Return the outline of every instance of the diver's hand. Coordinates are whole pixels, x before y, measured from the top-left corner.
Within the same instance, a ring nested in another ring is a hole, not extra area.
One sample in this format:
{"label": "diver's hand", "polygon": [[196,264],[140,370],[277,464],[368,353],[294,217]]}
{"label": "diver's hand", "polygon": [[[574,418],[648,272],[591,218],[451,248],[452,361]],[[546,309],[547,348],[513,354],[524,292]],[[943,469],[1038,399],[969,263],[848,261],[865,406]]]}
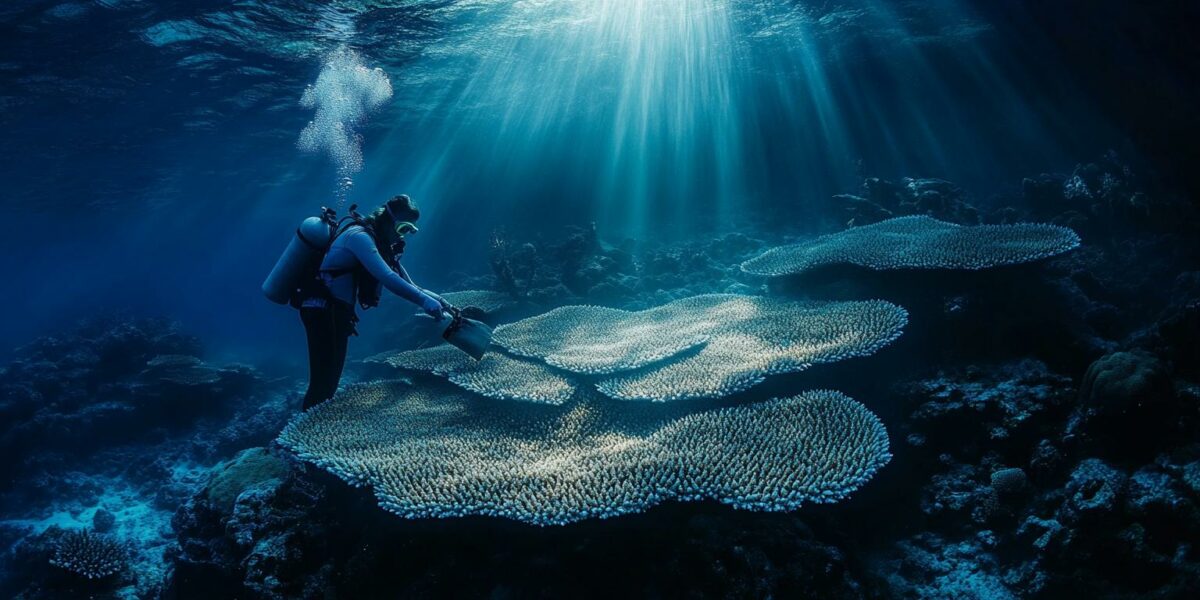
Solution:
{"label": "diver's hand", "polygon": [[444,317],[443,313],[444,309],[442,303],[436,299],[428,295],[425,295],[421,305],[422,310],[428,315],[438,321],[441,321]]}
{"label": "diver's hand", "polygon": [[449,302],[440,295],[426,289],[421,290],[427,295],[431,297],[440,303],[442,307],[445,311],[449,312],[453,307]]}

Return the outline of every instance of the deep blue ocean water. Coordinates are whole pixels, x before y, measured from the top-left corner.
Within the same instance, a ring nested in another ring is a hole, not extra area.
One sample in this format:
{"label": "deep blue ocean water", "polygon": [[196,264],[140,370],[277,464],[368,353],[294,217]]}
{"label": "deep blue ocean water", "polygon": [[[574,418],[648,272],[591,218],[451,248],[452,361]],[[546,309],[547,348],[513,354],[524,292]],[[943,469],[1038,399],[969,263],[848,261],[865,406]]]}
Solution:
{"label": "deep blue ocean water", "polygon": [[[611,238],[689,235],[764,215],[802,231],[832,194],[853,191],[862,175],[941,177],[984,196],[1038,172],[1062,170],[1111,148],[1163,152],[1159,134],[1195,97],[1184,69],[1194,69],[1179,33],[1151,29],[1169,10],[1144,16],[1116,5],[1043,8],[987,2],[580,2],[188,2],[10,2],[3,8],[3,155],[6,208],[24,224],[5,237],[4,270],[22,292],[5,295],[3,337],[11,346],[54,323],[100,306],[162,307],[235,347],[290,335],[278,312],[256,300],[255,286],[298,220],[332,201],[338,174],[329,159],[297,150],[296,138],[314,114],[299,103],[329,53],[342,46],[360,52],[364,66],[386,70],[395,95],[359,127],[364,165],[349,200],[368,207],[395,193],[413,194],[427,212],[427,222],[408,259],[424,281],[445,282],[444,272],[480,270],[478,253],[498,225],[517,233],[596,220]],[[1130,90],[1146,90],[1133,97],[1158,107],[1129,107]],[[1090,36],[1103,45],[1091,53],[1078,49]]]}
{"label": "deep blue ocean water", "polygon": [[[0,204],[10,223],[0,235],[0,359],[14,361],[5,384],[83,410],[80,397],[104,398],[148,354],[190,354],[191,342],[159,341],[127,372],[38,368],[64,353],[28,343],[57,332],[70,348],[81,343],[76,323],[102,315],[166,318],[203,346],[206,362],[249,362],[263,372],[253,394],[224,379],[229,397],[272,398],[274,412],[251,407],[195,422],[171,409],[138,422],[165,430],[135,444],[169,443],[184,449],[147,472],[112,477],[112,465],[139,455],[134,451],[97,466],[48,449],[34,500],[19,499],[4,541],[16,544],[29,526],[90,520],[98,504],[129,503],[129,516],[178,533],[165,522],[214,465],[248,446],[266,444],[293,410],[305,371],[304,332],[293,310],[267,302],[258,287],[301,221],[324,207],[371,209],[397,193],[412,195],[424,214],[402,260],[417,281],[434,290],[472,289],[493,280],[497,257],[535,243],[545,264],[574,264],[549,250],[579,230],[593,230],[609,258],[631,256],[639,272],[679,269],[681,278],[659,277],[659,287],[615,296],[558,272],[575,302],[642,308],[674,290],[763,283],[731,275],[744,252],[843,229],[852,218],[838,194],[865,195],[867,178],[944,180],[979,214],[974,222],[1051,221],[1080,229],[1085,245],[1042,286],[1088,298],[1063,302],[1062,315],[1085,315],[1089,332],[1042,353],[1005,338],[987,359],[1008,365],[994,373],[959,342],[953,312],[992,292],[996,327],[1026,335],[1013,281],[969,282],[970,293],[921,281],[871,283],[915,304],[944,307],[947,320],[926,338],[921,310],[913,308],[911,363],[871,363],[878,381],[839,367],[807,383],[881,394],[900,378],[927,391],[946,384],[934,355],[1009,394],[1006,412],[1049,378],[1074,398],[1093,360],[1115,352],[1150,351],[1163,366],[1133,365],[1150,394],[1195,399],[1195,377],[1183,359],[1194,346],[1195,236],[1196,156],[1200,156],[1200,52],[1193,36],[1200,12],[1193,2],[931,0],[405,0],[307,2],[299,0],[7,0],[0,10]],[[382,309],[365,313],[351,359],[405,344],[410,307],[388,296]],[[1080,210],[1046,208],[1027,181],[1058,173],[1055,195],[1076,175],[1118,189]],[[659,251],[712,256],[711,265],[651,267]],[[32,425],[4,439],[19,451],[29,436],[72,436],[84,425],[64,425],[48,434]],[[153,505],[136,486],[169,479],[184,490]],[[1012,448],[980,449],[979,474],[1013,460]],[[92,467],[110,474],[100,483],[46,483]],[[229,433],[228,420],[269,413],[252,433]],[[56,496],[91,485],[92,500],[63,509]],[[6,419],[39,423],[6,392]],[[893,446],[927,433],[889,423]],[[1046,429],[1074,435],[1066,407]],[[1016,512],[987,530],[1017,530],[1023,513]],[[862,594],[887,596],[905,588],[863,584]],[[885,418],[906,419],[913,410],[871,406]],[[1048,432],[1019,442],[1025,460]],[[770,523],[738,530],[754,544]],[[917,556],[933,542],[906,539],[907,551]],[[763,590],[746,587],[717,594],[752,597]],[[5,494],[26,484],[14,469]],[[118,428],[104,449],[130,441]],[[744,249],[726,237],[735,232],[752,239]],[[1038,485],[1059,486],[1066,476],[1056,472]],[[791,379],[768,389],[790,394]],[[350,377],[371,375],[355,363]],[[911,466],[897,450],[900,473]]]}

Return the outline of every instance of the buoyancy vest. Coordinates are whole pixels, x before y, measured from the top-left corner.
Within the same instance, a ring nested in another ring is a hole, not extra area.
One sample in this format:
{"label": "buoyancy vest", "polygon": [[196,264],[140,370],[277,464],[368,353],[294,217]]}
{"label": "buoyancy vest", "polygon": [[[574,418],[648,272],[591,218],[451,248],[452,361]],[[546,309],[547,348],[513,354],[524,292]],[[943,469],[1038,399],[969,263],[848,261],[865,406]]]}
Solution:
{"label": "buoyancy vest", "polygon": [[[306,285],[302,287],[299,301],[292,304],[298,308],[307,299],[318,298],[328,302],[343,302],[334,296],[322,275],[327,276],[332,279],[347,276],[352,276],[353,295],[358,304],[365,309],[378,306],[383,285],[359,262],[352,267],[333,269],[323,269],[319,267],[306,281]],[[325,249],[327,254],[337,239],[354,227],[359,227],[371,238],[384,261],[394,270],[398,270],[398,257],[393,248],[381,244],[379,238],[371,224],[357,215],[353,215],[344,218],[337,231]]]}

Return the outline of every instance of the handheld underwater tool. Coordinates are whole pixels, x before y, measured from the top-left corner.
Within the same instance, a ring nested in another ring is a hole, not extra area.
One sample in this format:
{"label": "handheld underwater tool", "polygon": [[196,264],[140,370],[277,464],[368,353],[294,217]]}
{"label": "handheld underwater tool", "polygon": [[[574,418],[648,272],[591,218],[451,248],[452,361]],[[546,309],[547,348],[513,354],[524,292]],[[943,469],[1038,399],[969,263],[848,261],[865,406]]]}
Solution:
{"label": "handheld underwater tool", "polygon": [[491,345],[492,337],[492,329],[484,323],[464,316],[463,311],[450,305],[445,312],[450,315],[450,322],[442,332],[442,336],[445,341],[466,353],[476,360],[480,360]]}

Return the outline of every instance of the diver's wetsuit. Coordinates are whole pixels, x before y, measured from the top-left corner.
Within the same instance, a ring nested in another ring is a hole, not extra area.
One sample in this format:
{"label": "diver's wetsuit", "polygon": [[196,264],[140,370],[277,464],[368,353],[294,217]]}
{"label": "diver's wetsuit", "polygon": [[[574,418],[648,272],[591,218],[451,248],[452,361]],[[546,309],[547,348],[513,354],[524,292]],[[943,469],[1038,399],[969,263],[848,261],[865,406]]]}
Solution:
{"label": "diver's wetsuit", "polygon": [[348,338],[354,331],[354,323],[355,319],[353,307],[343,307],[336,303],[331,306],[321,308],[304,306],[300,310],[300,315],[306,331],[310,374],[310,380],[303,402],[303,408],[307,409],[332,397],[336,391],[343,371],[348,345]]}
{"label": "diver's wetsuit", "polygon": [[300,311],[302,321],[306,330],[309,354],[310,380],[302,408],[307,409],[332,397],[336,391],[343,371],[349,336],[355,333],[356,316],[354,307],[358,293],[355,271],[362,268],[375,280],[375,298],[381,286],[419,306],[424,306],[437,301],[392,269],[380,254],[374,238],[362,227],[356,225],[350,227],[334,240],[320,267],[320,277],[329,291],[330,298],[312,297],[303,301]]}

